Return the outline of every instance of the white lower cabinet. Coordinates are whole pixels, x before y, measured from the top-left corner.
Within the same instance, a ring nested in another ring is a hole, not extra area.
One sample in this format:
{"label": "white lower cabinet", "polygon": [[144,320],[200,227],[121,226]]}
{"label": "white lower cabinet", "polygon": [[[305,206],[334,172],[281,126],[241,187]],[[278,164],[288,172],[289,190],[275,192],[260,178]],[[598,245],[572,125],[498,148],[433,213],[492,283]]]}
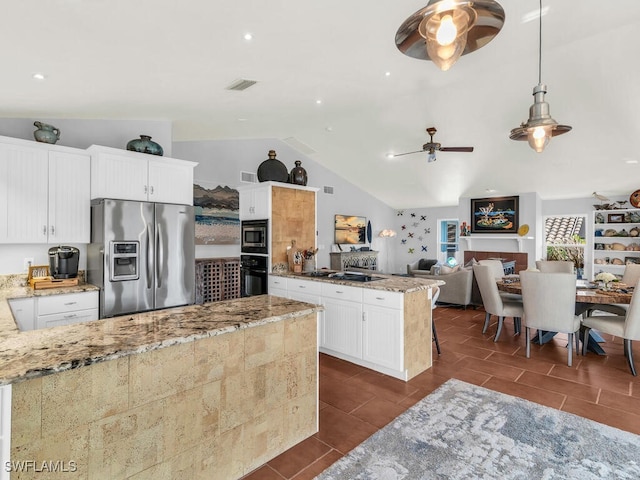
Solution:
{"label": "white lower cabinet", "polygon": [[406,373],[404,369],[404,293],[336,284],[319,280],[303,280],[298,278],[269,276],[269,294],[282,296],[285,289],[287,298],[314,304],[321,304],[324,308],[319,317],[318,338],[320,351],[389,375],[406,380]]}
{"label": "white lower cabinet", "polygon": [[13,299],[8,301],[18,328],[22,331],[32,330],[95,320],[99,319],[98,304],[98,291],[89,291],[45,296]]}
{"label": "white lower cabinet", "polygon": [[35,307],[36,299],[32,297],[26,298],[12,299],[8,302],[12,312],[15,321],[20,331],[35,330]]}
{"label": "white lower cabinet", "polygon": [[268,294],[281,297],[288,298],[287,285],[287,279],[282,277],[276,277],[272,275],[269,275],[268,280]]}
{"label": "white lower cabinet", "polygon": [[38,297],[37,306],[36,328],[38,329],[83,322],[99,319],[98,304],[98,291],[92,291],[42,297]]}
{"label": "white lower cabinet", "polygon": [[11,414],[12,386],[10,385],[0,386],[0,459],[1,463],[0,474],[0,480],[10,480],[10,472],[7,466],[10,465],[10,451],[11,429]]}
{"label": "white lower cabinet", "polygon": [[404,318],[402,306],[403,293],[372,290],[365,290],[363,302],[363,329],[362,333],[363,345],[362,358],[366,361],[396,370],[402,370],[403,366],[402,352],[404,351],[403,344],[403,330]]}

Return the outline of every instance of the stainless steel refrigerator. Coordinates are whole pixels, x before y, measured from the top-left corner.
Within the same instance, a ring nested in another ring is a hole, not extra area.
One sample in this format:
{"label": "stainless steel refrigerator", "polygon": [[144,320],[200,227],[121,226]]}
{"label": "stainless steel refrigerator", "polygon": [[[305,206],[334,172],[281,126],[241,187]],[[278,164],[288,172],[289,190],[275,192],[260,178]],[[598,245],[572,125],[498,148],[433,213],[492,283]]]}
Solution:
{"label": "stainless steel refrigerator", "polygon": [[91,213],[91,242],[87,250],[87,281],[100,287],[100,318],[190,304],[195,302],[195,279],[194,210],[192,206],[106,199],[92,200]]}

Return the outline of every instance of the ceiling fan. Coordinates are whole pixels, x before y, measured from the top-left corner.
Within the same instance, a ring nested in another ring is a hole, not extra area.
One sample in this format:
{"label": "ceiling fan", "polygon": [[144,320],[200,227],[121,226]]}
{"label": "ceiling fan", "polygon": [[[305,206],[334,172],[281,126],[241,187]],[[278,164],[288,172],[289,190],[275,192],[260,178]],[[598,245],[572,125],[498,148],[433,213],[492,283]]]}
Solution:
{"label": "ceiling fan", "polygon": [[449,152],[473,152],[474,147],[442,147],[441,144],[433,141],[433,137],[437,131],[435,127],[430,127],[426,129],[426,130],[430,137],[430,141],[422,146],[422,150],[397,154],[393,154],[392,157],[396,157],[411,154],[423,152],[427,152],[428,154],[427,160],[429,163],[436,160],[436,151]]}

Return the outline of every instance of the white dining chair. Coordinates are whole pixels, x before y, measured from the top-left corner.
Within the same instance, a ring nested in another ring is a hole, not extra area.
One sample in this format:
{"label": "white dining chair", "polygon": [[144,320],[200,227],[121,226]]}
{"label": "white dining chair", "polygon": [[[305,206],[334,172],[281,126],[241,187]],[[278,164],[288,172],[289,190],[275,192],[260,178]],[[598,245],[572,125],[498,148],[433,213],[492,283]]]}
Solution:
{"label": "white dining chair", "polygon": [[[632,287],[636,285],[640,279],[640,264],[632,264],[630,263],[625,265],[625,268],[620,283],[630,287]],[[612,313],[616,315],[626,315],[628,307],[626,304],[602,304],[588,310],[585,314],[587,316],[591,316],[596,311]]]}
{"label": "white dining chair", "polygon": [[580,317],[575,315],[576,289],[576,276],[572,273],[547,273],[532,271],[520,271],[520,280],[522,291],[524,313],[523,318],[525,331],[526,357],[530,358],[530,329],[537,329],[540,340],[542,342],[542,332],[547,331],[566,333],[568,337],[568,366],[572,365],[574,338],[576,345],[576,350],[579,354],[579,343]]}
{"label": "white dining chair", "polygon": [[545,273],[574,273],[574,266],[573,262],[569,261],[555,260],[536,260],[536,267],[540,272]]}
{"label": "white dining chair", "polygon": [[640,294],[638,290],[640,283],[636,282],[631,301],[624,315],[594,315],[584,318],[582,322],[583,330],[583,355],[586,355],[586,348],[588,336],[591,328],[600,332],[615,336],[623,339],[624,345],[624,354],[626,358],[632,374],[637,377],[636,370],[634,364],[632,345],[632,340],[640,340]]}
{"label": "white dining chair", "polygon": [[[478,262],[478,264],[483,265],[490,267],[491,271],[491,275],[495,278],[496,281],[501,281],[505,274],[504,271],[504,266],[500,260],[488,259],[483,259]],[[501,296],[503,300],[515,302],[521,302],[522,298],[521,295],[517,294],[499,291],[499,295]]]}
{"label": "white dining chair", "polygon": [[516,334],[520,334],[520,327],[523,310],[522,302],[517,300],[509,300],[505,299],[500,295],[492,267],[488,265],[477,264],[472,267],[476,278],[481,295],[485,311],[485,321],[483,327],[482,334],[486,333],[489,325],[491,316],[494,315],[498,317],[498,324],[494,341],[497,342],[500,335],[505,317],[512,317],[514,320],[514,329]]}

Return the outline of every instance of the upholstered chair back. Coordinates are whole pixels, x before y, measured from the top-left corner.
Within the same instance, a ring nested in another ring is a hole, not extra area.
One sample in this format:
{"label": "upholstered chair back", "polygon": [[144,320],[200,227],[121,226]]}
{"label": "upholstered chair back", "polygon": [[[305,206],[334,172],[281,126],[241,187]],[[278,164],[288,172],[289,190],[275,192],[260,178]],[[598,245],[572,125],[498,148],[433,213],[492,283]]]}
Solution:
{"label": "upholstered chair back", "polygon": [[539,330],[552,331],[566,333],[574,333],[579,329],[580,321],[575,315],[576,285],[576,276],[572,273],[549,273],[529,271],[520,271],[524,312],[524,320],[526,328],[535,328]]}
{"label": "upholstered chair back", "polygon": [[536,263],[536,267],[540,272],[545,273],[574,273],[574,266],[573,262],[569,261],[547,260],[537,260]]}

